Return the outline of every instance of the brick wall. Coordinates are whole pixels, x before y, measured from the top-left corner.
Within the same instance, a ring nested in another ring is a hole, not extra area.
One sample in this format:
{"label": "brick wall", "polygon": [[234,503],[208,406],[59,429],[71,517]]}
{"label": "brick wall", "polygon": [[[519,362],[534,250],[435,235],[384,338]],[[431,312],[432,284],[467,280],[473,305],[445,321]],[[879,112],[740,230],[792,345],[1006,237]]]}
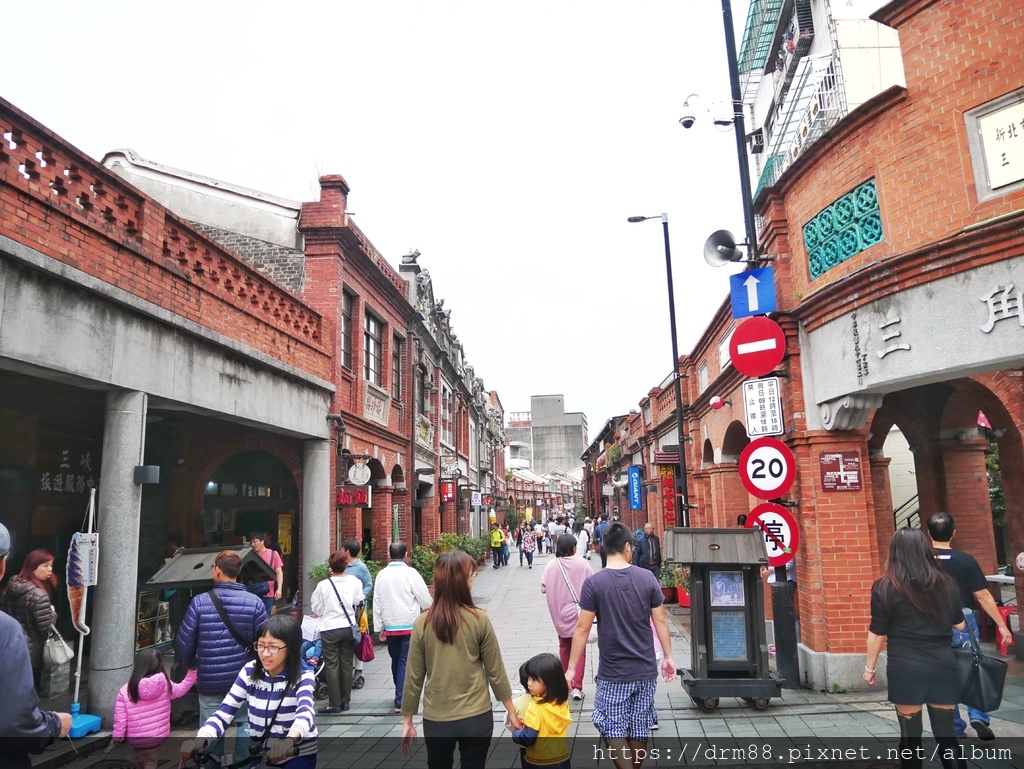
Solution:
{"label": "brick wall", "polygon": [[252,237],[197,222],[191,222],[194,228],[241,258],[271,280],[298,296],[302,296],[305,274],[303,252],[288,248]]}
{"label": "brick wall", "polygon": [[131,293],[188,320],[239,341],[270,356],[322,378],[329,378],[329,361],[322,343],[322,320],[317,313],[188,224],[0,98],[0,206],[0,233],[53,259]]}

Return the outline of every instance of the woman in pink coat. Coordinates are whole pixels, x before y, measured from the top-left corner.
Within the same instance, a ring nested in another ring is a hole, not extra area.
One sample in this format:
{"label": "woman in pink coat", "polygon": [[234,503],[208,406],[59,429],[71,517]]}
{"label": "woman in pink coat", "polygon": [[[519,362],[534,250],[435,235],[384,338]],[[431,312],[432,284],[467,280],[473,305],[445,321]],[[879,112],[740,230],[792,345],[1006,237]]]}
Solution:
{"label": "woman in pink coat", "polygon": [[116,698],[112,738],[114,742],[127,740],[133,748],[133,758],[137,769],[155,769],[158,763],[158,749],[170,734],[171,700],[181,697],[191,689],[196,679],[196,670],[189,670],[184,679],[178,684],[173,683],[164,670],[163,654],[157,649],[145,649],[137,654],[130,681],[120,689]]}

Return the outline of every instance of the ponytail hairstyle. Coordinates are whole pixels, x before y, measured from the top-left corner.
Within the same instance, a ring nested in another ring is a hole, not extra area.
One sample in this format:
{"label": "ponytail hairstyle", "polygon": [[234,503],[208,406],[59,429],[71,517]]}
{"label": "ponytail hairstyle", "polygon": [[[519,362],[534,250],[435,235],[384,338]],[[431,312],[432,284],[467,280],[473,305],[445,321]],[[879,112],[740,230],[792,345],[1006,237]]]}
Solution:
{"label": "ponytail hairstyle", "polygon": [[128,693],[132,703],[137,703],[139,699],[139,684],[143,679],[161,672],[166,678],[169,695],[172,690],[172,684],[164,669],[164,661],[163,654],[160,650],[151,648],[142,650],[136,654],[134,665],[128,685]]}

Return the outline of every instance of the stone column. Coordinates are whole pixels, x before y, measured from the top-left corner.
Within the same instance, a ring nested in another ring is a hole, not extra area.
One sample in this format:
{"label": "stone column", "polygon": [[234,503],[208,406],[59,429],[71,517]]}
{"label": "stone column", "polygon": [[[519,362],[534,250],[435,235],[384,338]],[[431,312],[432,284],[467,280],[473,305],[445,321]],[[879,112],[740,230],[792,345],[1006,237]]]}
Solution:
{"label": "stone column", "polygon": [[109,726],[111,722],[116,694],[129,677],[134,663],[135,648],[139,534],[142,487],[134,483],[134,467],[142,464],[148,396],[141,392],[117,390],[107,394],[96,528],[100,535],[98,583],[94,589],[95,601],[92,619],[92,637],[89,678],[89,711],[100,715]]}
{"label": "stone column", "polygon": [[310,613],[310,599],[314,586],[308,575],[313,566],[326,560],[331,551],[330,522],[332,506],[331,491],[331,441],[322,439],[306,440],[303,445],[303,488],[301,576],[303,613]]}

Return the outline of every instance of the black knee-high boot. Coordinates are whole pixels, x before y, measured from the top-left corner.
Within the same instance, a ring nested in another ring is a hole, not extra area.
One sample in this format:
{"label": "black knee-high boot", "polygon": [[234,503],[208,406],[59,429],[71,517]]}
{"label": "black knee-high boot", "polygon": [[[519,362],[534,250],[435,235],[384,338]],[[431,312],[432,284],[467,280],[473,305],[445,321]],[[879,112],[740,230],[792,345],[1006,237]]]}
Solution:
{"label": "black knee-high boot", "polygon": [[960,757],[960,751],[954,728],[954,713],[953,709],[932,708],[929,704],[928,708],[931,727],[938,745],[941,762],[944,769],[966,769],[966,761]]}
{"label": "black knee-high boot", "polygon": [[923,729],[922,712],[920,711],[912,715],[901,714],[897,709],[897,719],[900,725],[900,761],[901,769],[921,769],[923,765],[923,752],[922,739]]}

